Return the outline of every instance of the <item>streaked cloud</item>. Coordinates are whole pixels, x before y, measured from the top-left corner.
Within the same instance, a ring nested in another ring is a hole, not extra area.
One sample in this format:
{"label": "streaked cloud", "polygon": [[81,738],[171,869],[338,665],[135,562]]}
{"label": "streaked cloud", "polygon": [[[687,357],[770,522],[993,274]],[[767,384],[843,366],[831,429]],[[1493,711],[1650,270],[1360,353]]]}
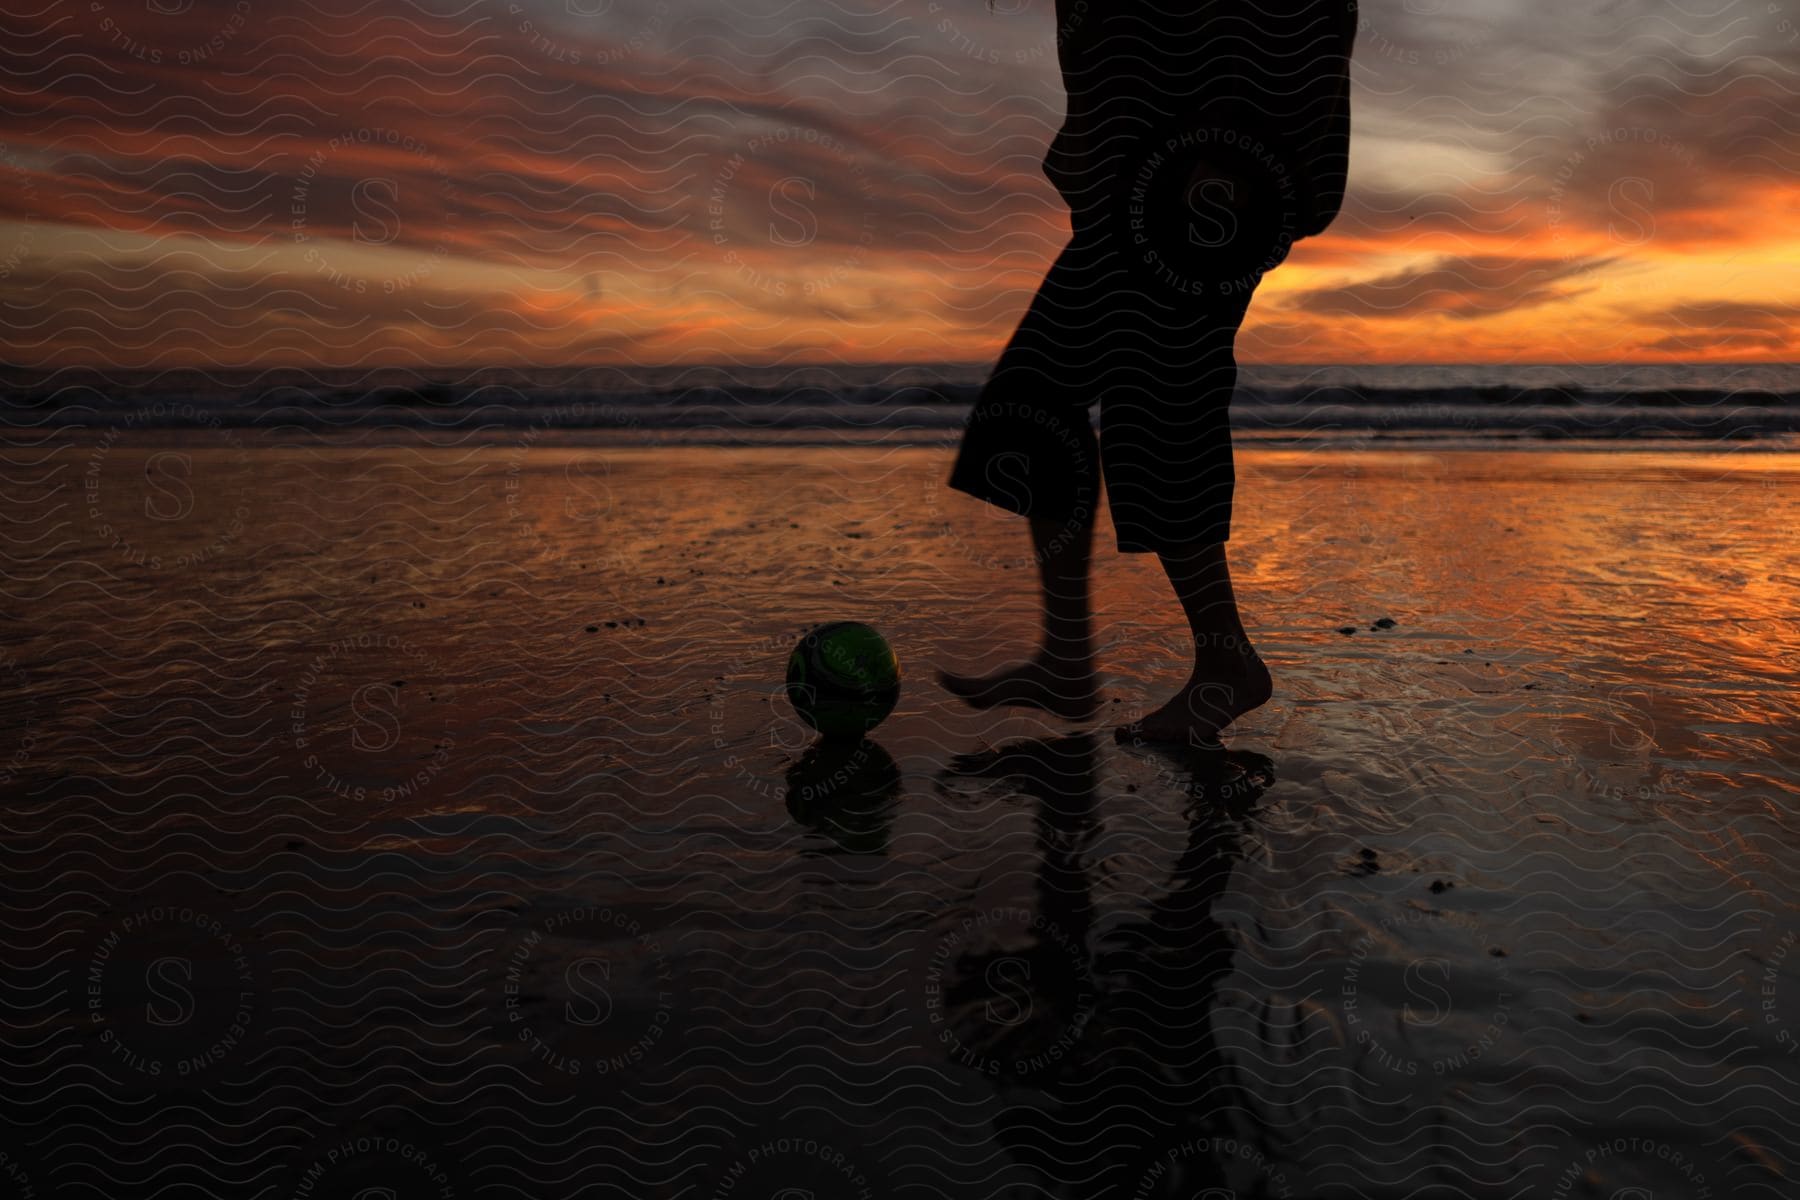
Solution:
{"label": "streaked cloud", "polygon": [[[343,352],[436,357],[577,355],[646,363],[677,355],[760,362],[795,356],[978,360],[996,354],[1067,233],[1067,212],[1037,167],[1063,111],[1050,0],[999,10],[904,0],[860,7],[825,0],[721,6],[690,0],[428,0],[420,6],[272,5],[266,0],[169,0],[166,13],[109,1],[43,10],[19,31],[0,157],[0,302],[26,361],[145,361],[174,354],[220,364],[320,351],[354,327]],[[1768,4],[1734,4],[1704,14],[1646,0],[1590,11],[1549,2],[1365,0],[1358,58],[1351,188],[1338,223],[1269,279],[1246,334],[1247,353],[1443,358],[1442,325],[1501,328],[1509,357],[1580,354],[1573,331],[1631,325],[1643,355],[1781,355],[1784,323],[1672,328],[1642,313],[1765,297],[1773,312],[1800,301],[1789,213],[1800,194],[1800,47]],[[1691,294],[1690,263],[1739,266],[1733,295]],[[177,291],[143,339],[143,287]]]}
{"label": "streaked cloud", "polygon": [[1419,268],[1410,268],[1349,285],[1321,288],[1300,293],[1291,304],[1300,311],[1319,316],[1394,319],[1428,313],[1464,320],[1477,320],[1516,310],[1576,298],[1591,285],[1580,281],[1616,262],[1612,258],[1551,259],[1550,258],[1444,257]]}

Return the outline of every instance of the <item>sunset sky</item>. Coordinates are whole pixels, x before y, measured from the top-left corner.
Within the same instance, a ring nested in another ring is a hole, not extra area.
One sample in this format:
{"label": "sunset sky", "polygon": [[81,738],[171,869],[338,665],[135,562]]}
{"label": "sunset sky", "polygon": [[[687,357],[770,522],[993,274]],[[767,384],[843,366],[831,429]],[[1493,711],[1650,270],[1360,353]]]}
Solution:
{"label": "sunset sky", "polygon": [[[34,16],[9,15],[0,156],[0,291],[10,364],[188,366],[991,360],[1067,233],[1067,211],[1038,166],[1062,113],[1050,1],[900,0],[850,5],[824,0],[419,0],[84,0],[42,3]],[[1571,4],[1564,0],[1366,0],[1356,53],[1350,192],[1340,219],[1265,282],[1238,344],[1246,362],[1793,360],[1800,306],[1800,0]]]}

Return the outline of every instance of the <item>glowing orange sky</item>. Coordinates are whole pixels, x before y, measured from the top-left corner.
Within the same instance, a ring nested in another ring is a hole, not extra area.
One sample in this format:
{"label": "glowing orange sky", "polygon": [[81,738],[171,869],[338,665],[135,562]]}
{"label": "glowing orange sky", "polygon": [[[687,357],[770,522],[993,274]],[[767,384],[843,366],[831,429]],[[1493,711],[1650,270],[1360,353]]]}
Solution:
{"label": "glowing orange sky", "polygon": [[[204,0],[176,14],[120,4],[47,7],[14,50],[27,69],[1,82],[7,116],[0,175],[0,284],[10,362],[25,365],[455,364],[982,360],[995,356],[1067,232],[1066,211],[1037,166],[1062,111],[1047,4],[1003,14],[918,0],[853,13],[825,3],[753,10],[656,0],[579,4],[489,0],[435,17],[345,5],[336,18],[244,0]],[[1467,2],[1457,14],[1422,17],[1395,3],[1367,3],[1357,54],[1351,191],[1340,219],[1265,281],[1239,343],[1246,362],[1789,360],[1800,328],[1800,153],[1794,111],[1800,44],[1778,36],[1732,40],[1672,6],[1642,5],[1642,38],[1585,26],[1523,28],[1507,5]],[[1742,18],[1774,21],[1757,3]]]}

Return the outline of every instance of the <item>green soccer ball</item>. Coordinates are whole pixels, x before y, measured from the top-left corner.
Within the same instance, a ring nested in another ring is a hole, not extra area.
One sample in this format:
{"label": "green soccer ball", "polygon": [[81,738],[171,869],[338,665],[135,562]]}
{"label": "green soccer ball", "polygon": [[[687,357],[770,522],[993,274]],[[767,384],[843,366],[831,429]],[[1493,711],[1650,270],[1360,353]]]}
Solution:
{"label": "green soccer ball", "polygon": [[845,621],[823,624],[805,635],[789,657],[786,679],[786,693],[802,720],[828,738],[858,738],[881,723],[894,709],[900,693],[900,672],[895,653],[882,635],[866,624]]}

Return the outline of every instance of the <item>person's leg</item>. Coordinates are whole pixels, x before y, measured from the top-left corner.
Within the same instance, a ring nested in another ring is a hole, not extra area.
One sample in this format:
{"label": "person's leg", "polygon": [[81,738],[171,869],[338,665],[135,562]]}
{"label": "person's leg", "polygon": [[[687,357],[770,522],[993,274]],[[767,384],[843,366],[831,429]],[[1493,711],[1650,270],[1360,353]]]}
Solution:
{"label": "person's leg", "polygon": [[972,408],[948,481],[949,487],[1008,511],[1029,516],[1094,512],[1100,478],[1098,443],[1090,423],[1092,361],[1105,353],[1105,330],[1097,328],[1092,312],[1097,256],[1088,241],[1073,238],[1048,271]]}
{"label": "person's leg", "polygon": [[1224,544],[1218,542],[1181,549],[1163,549],[1158,555],[1180,602],[1194,638],[1194,667],[1188,679],[1165,705],[1137,721],[1117,729],[1118,740],[1174,741],[1209,745],[1234,720],[1269,701],[1273,682],[1245,630],[1235,597]]}
{"label": "person's leg", "polygon": [[1088,415],[1095,363],[1108,353],[1108,330],[1095,317],[1098,259],[1090,243],[1077,237],[1066,247],[1040,287],[970,416],[949,481],[952,488],[1028,517],[1042,600],[1043,628],[1041,649],[1026,662],[984,675],[940,671],[945,688],[980,709],[1003,704],[1031,705],[1075,720],[1090,715],[1096,703],[1088,575],[1100,479],[1100,452]]}
{"label": "person's leg", "polygon": [[[1179,600],[1194,639],[1194,665],[1189,677],[1166,705],[1117,732],[1121,740],[1214,742],[1228,723],[1268,701],[1272,683],[1241,622],[1226,556],[1236,484],[1228,410],[1238,374],[1232,345],[1250,300],[1247,289],[1209,292],[1174,319],[1142,321],[1135,336],[1130,370],[1118,373],[1102,399],[1102,459],[1120,551],[1156,552]],[[1159,306],[1146,302],[1146,312],[1162,316]]]}
{"label": "person's leg", "polygon": [[1036,654],[1026,661],[986,675],[967,675],[944,671],[939,676],[945,688],[978,709],[1007,704],[1037,707],[1074,720],[1092,715],[1098,698],[1093,661],[1090,564],[1094,520],[1091,510],[1070,518],[1032,517],[1030,523],[1034,555],[1038,564],[1043,611],[1042,643]]}

